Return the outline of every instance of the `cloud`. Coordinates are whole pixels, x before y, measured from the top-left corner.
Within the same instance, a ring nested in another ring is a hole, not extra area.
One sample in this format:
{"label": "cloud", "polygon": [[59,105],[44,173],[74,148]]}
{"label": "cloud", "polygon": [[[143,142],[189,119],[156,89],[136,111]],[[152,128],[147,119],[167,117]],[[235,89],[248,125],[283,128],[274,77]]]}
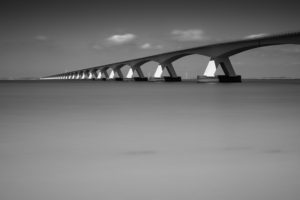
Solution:
{"label": "cloud", "polygon": [[258,34],[254,34],[246,36],[244,37],[247,39],[251,39],[263,37],[269,35],[265,33],[260,33]]}
{"label": "cloud", "polygon": [[150,49],[152,47],[150,43],[146,43],[140,46],[142,49]]}
{"label": "cloud", "polygon": [[34,37],[36,38],[35,39],[39,41],[47,41],[49,38],[47,36],[43,35],[38,35]]}
{"label": "cloud", "polygon": [[118,35],[113,35],[107,38],[107,41],[111,44],[119,45],[123,44],[128,43],[136,39],[136,35],[131,33],[126,33],[128,34]]}
{"label": "cloud", "polygon": [[143,49],[161,49],[164,47],[161,45],[153,45],[149,43],[145,43],[141,45],[140,48]]}
{"label": "cloud", "polygon": [[135,41],[137,37],[135,34],[129,33],[125,33],[127,34],[123,34],[117,35],[119,34],[112,35],[104,39],[102,39],[90,44],[90,47],[95,50],[103,50],[107,48],[117,47],[121,46],[128,47],[133,45],[135,46],[137,45]]}
{"label": "cloud", "polygon": [[173,39],[180,41],[202,41],[206,39],[207,39],[204,35],[204,31],[199,29],[189,29],[187,30],[173,30],[171,33],[171,34],[173,37]]}
{"label": "cloud", "polygon": [[97,44],[92,45],[92,48],[98,50],[102,50],[103,48],[101,45],[96,43]]}

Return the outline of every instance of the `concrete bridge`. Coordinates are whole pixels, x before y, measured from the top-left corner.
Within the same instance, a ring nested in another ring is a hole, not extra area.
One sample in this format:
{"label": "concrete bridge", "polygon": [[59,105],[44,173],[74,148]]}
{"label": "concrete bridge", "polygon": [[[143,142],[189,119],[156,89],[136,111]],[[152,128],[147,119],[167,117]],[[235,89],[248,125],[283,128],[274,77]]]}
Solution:
{"label": "concrete bridge", "polygon": [[[230,58],[232,56],[242,52],[261,47],[286,44],[300,44],[300,32],[293,32],[284,34],[270,35],[259,37],[240,40],[220,43],[208,45],[171,52],[164,53],[151,56],[114,63],[101,66],[92,67],[45,77],[41,79],[100,79],[104,80],[108,79],[123,80],[123,78],[133,79],[137,81],[148,81],[140,67],[148,62],[155,61],[159,64],[153,78],[162,78],[163,70],[167,70],[169,76],[164,77],[165,81],[181,81],[181,77],[178,76],[172,64],[175,61],[185,56],[196,54],[203,55],[211,58],[203,75],[205,77],[215,77],[216,68],[220,66],[224,72],[224,76],[218,76],[220,82],[241,82],[241,76],[237,75],[231,63]],[[125,77],[120,69],[125,66],[131,67]],[[134,77],[134,72],[137,72],[138,77]],[[111,72],[108,74],[109,68]]]}

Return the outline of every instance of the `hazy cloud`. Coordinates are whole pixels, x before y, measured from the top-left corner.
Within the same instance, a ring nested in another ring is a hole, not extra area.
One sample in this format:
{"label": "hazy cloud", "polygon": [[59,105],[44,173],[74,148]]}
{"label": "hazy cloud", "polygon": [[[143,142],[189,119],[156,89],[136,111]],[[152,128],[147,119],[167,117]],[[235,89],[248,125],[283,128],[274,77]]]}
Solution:
{"label": "hazy cloud", "polygon": [[135,42],[135,41],[137,37],[135,34],[129,33],[125,33],[127,34],[123,34],[117,35],[118,34],[113,35],[101,40],[99,40],[91,44],[91,48],[95,50],[102,50],[106,48],[110,48],[114,46],[118,46],[123,45],[121,46],[136,45]]}
{"label": "hazy cloud", "polygon": [[263,37],[268,35],[265,33],[260,33],[258,34],[252,34],[244,37],[247,39],[251,39]]}
{"label": "hazy cloud", "polygon": [[149,43],[145,43],[141,45],[140,48],[143,49],[161,49],[164,47],[161,45],[153,45]]}
{"label": "hazy cloud", "polygon": [[118,35],[113,35],[107,38],[107,41],[111,44],[121,45],[122,44],[128,43],[136,39],[136,35],[131,33],[126,33],[128,34]]}
{"label": "hazy cloud", "polygon": [[35,36],[35,39],[41,41],[45,41],[49,39],[47,36],[43,35],[39,35]]}
{"label": "hazy cloud", "polygon": [[201,41],[206,39],[205,34],[204,36],[204,31],[199,29],[189,29],[187,30],[173,30],[171,33],[171,34],[173,37],[173,39],[180,41]]}
{"label": "hazy cloud", "polygon": [[92,47],[93,49],[100,50],[104,48],[99,44],[94,44]]}

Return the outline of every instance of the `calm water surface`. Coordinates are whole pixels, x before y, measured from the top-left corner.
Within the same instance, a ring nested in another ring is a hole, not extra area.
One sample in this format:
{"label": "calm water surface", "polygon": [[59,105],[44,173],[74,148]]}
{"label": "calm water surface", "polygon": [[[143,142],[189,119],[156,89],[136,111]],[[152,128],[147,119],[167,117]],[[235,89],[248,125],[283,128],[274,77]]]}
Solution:
{"label": "calm water surface", "polygon": [[300,193],[300,81],[250,81],[239,84],[160,83],[154,82],[142,83],[126,82],[66,81],[13,81],[0,83],[0,200],[80,200],[84,199],[93,200],[242,200],[264,199],[277,200],[299,200]]}

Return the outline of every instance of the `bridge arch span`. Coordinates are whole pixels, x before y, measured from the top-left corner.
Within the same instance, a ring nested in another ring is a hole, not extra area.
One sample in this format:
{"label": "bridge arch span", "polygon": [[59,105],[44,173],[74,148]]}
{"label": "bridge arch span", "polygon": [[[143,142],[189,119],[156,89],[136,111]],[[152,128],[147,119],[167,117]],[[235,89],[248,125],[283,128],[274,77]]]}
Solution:
{"label": "bridge arch span", "polygon": [[[170,57],[165,60],[164,61],[164,62],[169,63],[173,63],[175,61],[184,57],[196,54],[199,54],[197,53],[191,52],[193,53],[180,53],[176,55]],[[199,55],[201,55],[200,53]]]}
{"label": "bridge arch span", "polygon": [[[163,73],[164,73],[162,67],[160,70],[161,63],[156,60],[148,59],[143,61],[138,62],[135,66],[139,68],[141,68],[140,69],[146,77],[150,78],[151,77],[158,77],[163,75]],[[162,70],[161,72],[158,71]]]}
{"label": "bridge arch span", "polygon": [[131,64],[130,66],[128,63],[125,63],[123,64],[119,67],[115,69],[120,70],[121,73],[123,74],[124,78],[129,78],[127,76],[130,70],[132,70]]}
{"label": "bridge arch span", "polygon": [[180,54],[182,55],[176,57],[176,59],[172,59],[172,65],[178,76],[182,77],[184,79],[192,79],[197,78],[198,75],[202,75],[210,59],[209,57],[201,54],[196,53],[192,54],[193,53],[189,54]]}

